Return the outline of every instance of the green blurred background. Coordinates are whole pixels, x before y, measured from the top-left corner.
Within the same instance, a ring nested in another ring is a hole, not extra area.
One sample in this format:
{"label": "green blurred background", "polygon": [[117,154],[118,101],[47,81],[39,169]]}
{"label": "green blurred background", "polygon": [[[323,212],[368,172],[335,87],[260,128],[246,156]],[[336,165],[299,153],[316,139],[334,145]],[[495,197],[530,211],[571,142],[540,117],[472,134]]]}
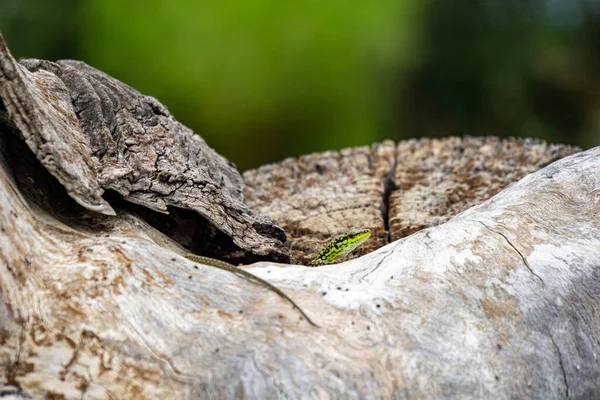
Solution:
{"label": "green blurred background", "polygon": [[563,0],[377,0],[373,1],[331,0],[236,0],[226,1],[186,0],[182,1],[138,0],[0,0],[0,28],[14,56],[50,59],[71,58],[83,60],[165,103],[176,118],[203,136],[209,144],[244,170],[287,157],[316,151],[368,144],[388,138],[399,140],[411,137],[461,135],[527,136],[588,147],[600,144],[600,0],[567,1]]}

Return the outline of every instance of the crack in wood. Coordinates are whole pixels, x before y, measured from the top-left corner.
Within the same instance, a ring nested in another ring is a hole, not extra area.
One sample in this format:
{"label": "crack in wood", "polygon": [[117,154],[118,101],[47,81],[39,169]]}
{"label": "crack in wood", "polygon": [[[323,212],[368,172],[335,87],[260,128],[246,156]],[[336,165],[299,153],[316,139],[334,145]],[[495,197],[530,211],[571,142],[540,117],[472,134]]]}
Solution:
{"label": "crack in wood", "polygon": [[549,334],[549,337],[555,349],[558,356],[559,361],[559,365],[561,369],[564,384],[565,388],[565,398],[569,399],[570,398],[569,393],[569,386],[566,372],[563,361],[562,355],[559,348],[551,334]]}
{"label": "crack in wood", "polygon": [[506,242],[520,257],[522,261],[525,266],[530,272],[533,275],[537,278],[538,278],[543,288],[545,285],[543,279],[532,270],[532,269],[521,252],[513,245],[506,235],[502,234],[502,233],[497,231],[490,228],[484,223],[481,221],[475,221],[477,222],[484,226],[487,230],[500,236],[503,237]]}
{"label": "crack in wood", "polygon": [[398,147],[394,146],[394,152],[393,161],[390,169],[384,181],[384,192],[382,198],[382,216],[384,224],[384,230],[387,232],[386,243],[387,244],[391,243],[392,239],[390,224],[390,201],[391,195],[394,190],[400,186],[395,183],[395,177],[396,169],[398,161],[398,153],[397,148]]}

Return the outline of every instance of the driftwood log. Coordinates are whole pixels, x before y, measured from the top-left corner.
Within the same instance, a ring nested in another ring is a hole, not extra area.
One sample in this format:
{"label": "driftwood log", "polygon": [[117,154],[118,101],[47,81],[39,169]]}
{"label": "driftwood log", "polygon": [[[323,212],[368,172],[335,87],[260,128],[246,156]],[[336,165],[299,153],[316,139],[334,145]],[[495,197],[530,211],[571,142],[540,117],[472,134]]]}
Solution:
{"label": "driftwood log", "polygon": [[[578,149],[536,141],[463,138],[406,141],[311,155],[246,172],[242,178],[233,165],[215,153],[199,137],[173,119],[159,102],[78,61],[13,60],[0,36],[0,394],[7,398],[115,399],[140,398],[592,398],[600,396],[600,148],[574,154]],[[370,227],[375,234],[353,260],[315,269],[272,261],[306,263],[328,237],[353,227]],[[285,290],[321,327],[311,326],[279,296],[231,273],[193,263],[181,256],[187,250],[240,263],[267,259],[246,269]]]}

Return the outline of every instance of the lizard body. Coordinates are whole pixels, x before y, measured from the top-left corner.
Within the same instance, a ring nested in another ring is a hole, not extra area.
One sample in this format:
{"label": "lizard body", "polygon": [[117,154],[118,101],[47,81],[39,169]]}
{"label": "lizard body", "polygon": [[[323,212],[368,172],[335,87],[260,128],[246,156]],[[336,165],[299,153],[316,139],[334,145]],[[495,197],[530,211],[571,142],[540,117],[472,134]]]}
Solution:
{"label": "lizard body", "polygon": [[345,233],[336,237],[326,244],[322,250],[320,251],[309,265],[309,267],[318,267],[332,262],[347,255],[369,238],[372,232],[368,229],[351,229]]}

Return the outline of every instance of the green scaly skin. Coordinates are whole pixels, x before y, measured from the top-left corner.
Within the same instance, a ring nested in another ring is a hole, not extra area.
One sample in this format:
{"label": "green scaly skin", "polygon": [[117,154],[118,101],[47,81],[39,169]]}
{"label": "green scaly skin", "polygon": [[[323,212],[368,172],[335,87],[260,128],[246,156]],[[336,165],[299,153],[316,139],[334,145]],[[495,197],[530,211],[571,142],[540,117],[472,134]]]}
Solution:
{"label": "green scaly skin", "polygon": [[347,255],[359,246],[371,236],[371,231],[368,229],[352,229],[347,232],[332,239],[317,255],[309,265],[309,267],[316,267],[328,264]]}

